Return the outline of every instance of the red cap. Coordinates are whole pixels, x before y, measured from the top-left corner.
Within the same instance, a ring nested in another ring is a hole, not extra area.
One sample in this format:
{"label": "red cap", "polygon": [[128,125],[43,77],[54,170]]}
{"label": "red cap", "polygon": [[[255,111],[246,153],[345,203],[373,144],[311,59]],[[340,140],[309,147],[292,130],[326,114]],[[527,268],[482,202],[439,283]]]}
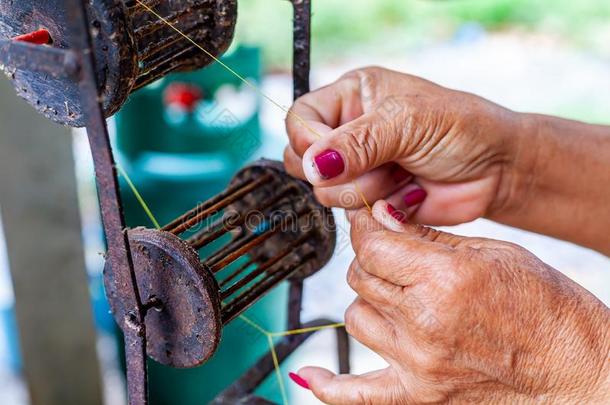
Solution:
{"label": "red cap", "polygon": [[166,106],[173,106],[188,111],[193,111],[198,102],[202,99],[202,93],[200,87],[190,84],[177,82],[171,84],[165,89],[164,96],[164,102]]}
{"label": "red cap", "polygon": [[18,41],[26,42],[39,45],[43,45],[51,43],[51,38],[49,32],[45,29],[41,29],[36,31],[26,34],[18,36],[13,38],[13,40]]}

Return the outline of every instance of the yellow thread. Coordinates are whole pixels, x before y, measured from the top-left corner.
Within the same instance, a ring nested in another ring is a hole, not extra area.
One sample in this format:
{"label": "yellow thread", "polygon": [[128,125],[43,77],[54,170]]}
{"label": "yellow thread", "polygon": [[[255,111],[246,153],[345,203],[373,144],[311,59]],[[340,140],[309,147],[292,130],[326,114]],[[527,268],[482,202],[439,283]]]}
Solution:
{"label": "yellow thread", "polygon": [[128,175],[124,169],[118,164],[116,164],[116,167],[121,176],[125,179],[127,183],[134,195],[157,230],[162,229],[149,207],[146,203],[141,195],[138,191]]}
{"label": "yellow thread", "polygon": [[[135,1],[147,10],[161,21],[167,25],[192,44],[203,52],[209,57],[263,97],[288,115],[292,115],[302,125],[309,131],[321,139],[322,135],[307,123],[306,120],[292,110],[283,106],[265,93],[257,86],[253,83],[245,78],[232,68],[218,58],[176,27],[170,22],[140,0]],[[370,212],[372,210],[363,193],[359,191],[359,188],[354,180],[353,183],[363,202]]]}
{"label": "yellow thread", "polygon": [[240,315],[239,318],[240,319],[259,331],[260,332],[268,336],[272,334],[266,330],[256,323],[245,316],[244,315]]}
{"label": "yellow thread", "polygon": [[359,195],[361,199],[367,208],[368,210],[372,212],[372,208],[369,204],[364,194],[360,188],[355,179],[353,182],[354,187],[356,191]]}
{"label": "yellow thread", "polygon": [[275,370],[279,385],[284,405],[288,405],[287,395],[282,374],[281,375],[281,370],[278,358],[273,341],[272,336],[268,334],[267,337],[268,342],[271,352]]}
{"label": "yellow thread", "polygon": [[271,332],[270,335],[276,337],[281,337],[293,335],[303,334],[328,329],[345,327],[345,323],[338,323],[334,324],[326,325],[322,326],[305,328],[280,332]]}

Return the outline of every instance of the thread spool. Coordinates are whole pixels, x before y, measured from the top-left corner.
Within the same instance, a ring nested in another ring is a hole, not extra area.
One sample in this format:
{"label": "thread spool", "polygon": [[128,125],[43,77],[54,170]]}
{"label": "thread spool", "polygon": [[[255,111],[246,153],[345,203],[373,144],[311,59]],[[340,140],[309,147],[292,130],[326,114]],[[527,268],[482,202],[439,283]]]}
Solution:
{"label": "thread spool", "polygon": [[[191,42],[150,12],[135,0],[94,0],[87,2],[99,83],[105,116],[109,117],[118,111],[127,99],[130,93],[173,72],[194,70],[205,66],[213,60]],[[233,37],[236,20],[237,0],[142,0],[145,4],[215,56],[221,55],[229,46]],[[61,124],[77,127],[85,125],[77,84],[68,80],[57,79],[29,71],[8,71],[4,72],[11,78],[18,94],[25,99],[46,117]],[[9,2],[0,2],[0,39],[6,40],[43,29],[49,32],[52,44],[47,45],[63,49],[71,49],[66,30],[65,14],[62,0],[20,0]]]}
{"label": "thread spool", "polygon": [[[286,174],[280,162],[260,161],[239,172],[227,190],[193,209],[160,230],[139,228],[128,231],[139,292],[147,307],[146,323],[148,354],[162,364],[179,368],[192,367],[202,364],[214,354],[219,344],[222,328],[241,314],[284,280],[306,278],[318,271],[331,258],[335,245],[335,226],[332,212],[317,202],[309,185]],[[111,267],[107,265],[105,271],[106,289],[114,314],[121,314],[121,298],[113,287]],[[198,251],[228,235],[230,239],[214,249],[213,253],[201,257]],[[128,326],[120,316],[116,320],[123,328]]]}

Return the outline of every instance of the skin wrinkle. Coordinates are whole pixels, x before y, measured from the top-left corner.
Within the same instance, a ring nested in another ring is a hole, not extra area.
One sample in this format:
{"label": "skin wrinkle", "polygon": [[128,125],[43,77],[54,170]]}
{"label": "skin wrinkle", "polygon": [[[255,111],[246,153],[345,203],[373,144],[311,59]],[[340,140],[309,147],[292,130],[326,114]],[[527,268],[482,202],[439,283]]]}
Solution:
{"label": "skin wrinkle", "polygon": [[[360,168],[369,166],[373,167],[377,167],[380,165],[374,160],[378,156],[376,145],[371,134],[373,130],[368,124],[366,125],[362,125],[349,131],[344,133],[344,136],[346,140],[346,144],[350,146],[350,151],[353,155],[353,159],[352,163],[356,163],[356,166]],[[349,173],[349,166],[345,168]]]}

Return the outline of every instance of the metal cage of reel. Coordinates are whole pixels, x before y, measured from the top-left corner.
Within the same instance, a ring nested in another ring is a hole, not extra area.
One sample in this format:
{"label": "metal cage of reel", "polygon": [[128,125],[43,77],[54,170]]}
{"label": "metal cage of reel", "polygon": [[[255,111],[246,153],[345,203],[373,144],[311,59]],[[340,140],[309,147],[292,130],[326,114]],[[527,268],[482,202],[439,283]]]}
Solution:
{"label": "metal cage of reel", "polygon": [[[97,0],[86,2],[90,20],[90,32],[96,64],[95,69],[105,117],[109,117],[118,111],[127,99],[130,93],[173,72],[195,70],[209,64],[213,59],[194,44],[203,43],[212,55],[219,56],[229,47],[233,37],[237,15],[237,0],[139,0],[176,28],[171,27],[136,0]],[[85,126],[78,85],[71,78],[57,77],[34,71],[5,67],[5,72],[12,80],[17,93],[48,118],[58,123],[74,127]],[[50,34],[52,41],[47,47],[59,50],[69,50],[73,48],[62,0],[32,0],[4,1],[0,2],[0,39],[8,40],[18,35],[44,27]]]}
{"label": "metal cage of reel", "polygon": [[[148,354],[160,363],[174,367],[192,367],[202,364],[214,354],[220,340],[222,327],[237,317],[281,282],[288,279],[301,281],[319,270],[331,258],[335,245],[335,225],[332,212],[317,202],[309,185],[286,174],[280,162],[262,160],[240,171],[226,190],[178,218],[160,230],[138,228],[128,231],[138,288],[146,306],[155,309],[146,316]],[[120,314],[123,300],[120,292],[109,282],[106,287],[114,314]],[[112,267],[106,266],[105,281],[113,280]],[[211,247],[212,252],[204,256],[197,254],[203,247]],[[118,317],[117,321],[125,329],[125,320]]]}

